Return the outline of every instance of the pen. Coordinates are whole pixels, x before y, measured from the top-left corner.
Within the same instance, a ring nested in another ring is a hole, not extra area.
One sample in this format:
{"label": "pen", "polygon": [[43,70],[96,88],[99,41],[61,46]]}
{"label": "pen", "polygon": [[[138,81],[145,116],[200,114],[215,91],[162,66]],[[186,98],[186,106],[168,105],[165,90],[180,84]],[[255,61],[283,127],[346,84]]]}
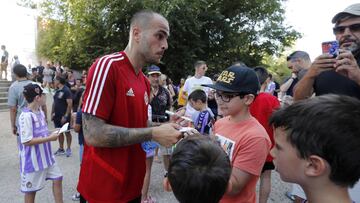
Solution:
{"label": "pen", "polygon": [[[178,116],[185,120],[190,121],[188,122],[193,122],[192,119],[189,118],[184,116]],[[166,109],[165,113],[171,115],[169,116],[176,115],[175,113],[167,110]]]}

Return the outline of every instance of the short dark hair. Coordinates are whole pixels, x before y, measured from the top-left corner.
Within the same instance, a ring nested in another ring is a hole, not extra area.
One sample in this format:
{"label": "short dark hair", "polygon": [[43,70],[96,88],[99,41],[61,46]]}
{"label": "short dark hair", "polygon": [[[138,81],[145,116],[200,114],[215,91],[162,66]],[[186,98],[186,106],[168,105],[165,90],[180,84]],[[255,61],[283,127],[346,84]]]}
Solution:
{"label": "short dark hair", "polygon": [[351,187],[360,179],[360,104],[360,100],[349,96],[329,94],[329,95],[320,96],[298,102],[292,105],[277,111],[270,117],[270,122],[275,128],[282,127],[287,131],[287,139],[291,145],[297,149],[300,158],[305,159],[312,155],[318,155],[327,161],[331,168],[329,179],[336,184],[342,186]]}
{"label": "short dark hair", "polygon": [[188,97],[189,102],[190,100],[195,101],[195,102],[199,100],[204,103],[206,103],[207,99],[207,95],[206,94],[203,90],[199,89],[196,90],[194,90]]}
{"label": "short dark hair", "polygon": [[287,58],[287,62],[288,61],[300,58],[306,61],[310,61],[310,57],[308,53],[304,51],[294,51],[294,52],[290,54]]}
{"label": "short dark hair", "polygon": [[162,15],[153,11],[148,9],[144,9],[137,12],[133,15],[130,21],[130,28],[137,24],[141,27],[146,28],[148,26],[150,21],[152,20],[155,15],[159,15],[163,17]]}
{"label": "short dark hair", "polygon": [[14,66],[13,69],[14,74],[19,77],[22,78],[27,76],[27,69],[24,65],[20,64],[18,64]]}
{"label": "short dark hair", "polygon": [[258,78],[261,85],[265,83],[265,82],[269,76],[268,72],[264,67],[258,66],[259,67],[255,67],[254,70]]}
{"label": "short dark hair", "polygon": [[202,65],[206,64],[206,62],[201,60],[199,60],[194,63],[194,67],[197,68]]}
{"label": "short dark hair", "polygon": [[175,196],[180,203],[197,203],[201,202],[212,203],[218,203],[224,194],[226,190],[231,173],[231,167],[229,158],[221,147],[216,142],[205,136],[200,135],[198,136],[192,136],[185,138],[178,143],[171,157],[168,172],[168,179]]}
{"label": "short dark hair", "polygon": [[32,103],[34,101],[35,97],[43,94],[43,91],[40,85],[39,84],[31,83],[30,83],[25,86],[24,85],[23,95],[26,100],[28,103]]}
{"label": "short dark hair", "polygon": [[59,84],[65,85],[66,81],[66,78],[62,76],[57,76],[56,75],[55,80],[57,80],[61,83]]}

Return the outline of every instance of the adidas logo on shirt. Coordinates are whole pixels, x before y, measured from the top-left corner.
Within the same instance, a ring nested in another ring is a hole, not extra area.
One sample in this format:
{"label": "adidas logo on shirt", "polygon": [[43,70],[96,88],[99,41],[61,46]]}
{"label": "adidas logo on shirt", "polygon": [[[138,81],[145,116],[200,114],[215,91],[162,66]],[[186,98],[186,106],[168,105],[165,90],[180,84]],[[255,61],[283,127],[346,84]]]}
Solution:
{"label": "adidas logo on shirt", "polygon": [[126,95],[129,96],[135,96],[134,93],[133,89],[131,88],[127,91]]}

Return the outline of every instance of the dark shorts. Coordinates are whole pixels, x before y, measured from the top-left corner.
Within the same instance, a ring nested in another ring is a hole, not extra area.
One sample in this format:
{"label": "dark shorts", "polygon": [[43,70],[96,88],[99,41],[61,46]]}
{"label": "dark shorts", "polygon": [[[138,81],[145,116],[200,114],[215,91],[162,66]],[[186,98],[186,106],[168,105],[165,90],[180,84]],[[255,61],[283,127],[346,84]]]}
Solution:
{"label": "dark shorts", "polygon": [[[64,125],[61,123],[61,117],[60,119],[58,118],[54,118],[53,123],[54,121],[54,127],[56,128],[60,128]],[[68,122],[70,122],[70,119],[68,118],[65,123]],[[69,130],[70,128],[70,124],[68,128]]]}
{"label": "dark shorts", "polygon": [[265,162],[264,167],[263,165],[262,172],[260,173],[262,173],[267,170],[274,170],[275,168],[275,167],[272,161],[270,162]]}

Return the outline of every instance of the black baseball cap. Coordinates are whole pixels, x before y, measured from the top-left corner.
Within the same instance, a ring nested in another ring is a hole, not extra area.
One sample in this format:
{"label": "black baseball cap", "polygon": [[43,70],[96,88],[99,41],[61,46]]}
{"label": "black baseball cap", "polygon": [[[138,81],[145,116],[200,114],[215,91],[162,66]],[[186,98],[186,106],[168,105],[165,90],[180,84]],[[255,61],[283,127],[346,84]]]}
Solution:
{"label": "black baseball cap", "polygon": [[33,98],[37,96],[42,94],[43,92],[43,90],[40,85],[39,85],[35,83],[31,83],[25,86],[24,87],[23,93],[26,98]]}
{"label": "black baseball cap", "polygon": [[260,84],[257,76],[254,70],[253,70],[245,65],[233,65],[228,68],[222,72],[215,83],[216,84],[203,84],[202,86],[208,87],[225,92],[238,93],[248,94],[252,94],[256,95],[260,89]]}

